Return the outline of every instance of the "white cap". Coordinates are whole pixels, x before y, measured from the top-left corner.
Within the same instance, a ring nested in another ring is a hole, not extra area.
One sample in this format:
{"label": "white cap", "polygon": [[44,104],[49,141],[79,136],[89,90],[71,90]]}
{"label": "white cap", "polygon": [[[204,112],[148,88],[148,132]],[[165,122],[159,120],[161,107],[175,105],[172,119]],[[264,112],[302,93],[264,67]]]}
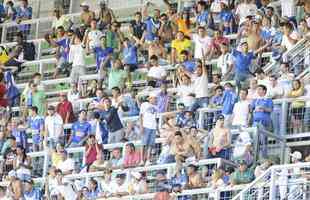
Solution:
{"label": "white cap", "polygon": [[297,159],[297,160],[301,160],[302,159],[302,155],[301,152],[297,151],[295,151],[291,154],[290,155],[291,157]]}
{"label": "white cap", "polygon": [[245,43],[247,43],[247,38],[243,38],[241,39],[239,44],[241,45]]}
{"label": "white cap", "polygon": [[140,172],[131,172],[131,175],[136,179],[140,179],[142,176]]}
{"label": "white cap", "polygon": [[226,5],[227,7],[228,3],[227,0],[221,0],[220,3],[222,3]]}
{"label": "white cap", "polygon": [[83,6],[88,7],[89,7],[89,4],[85,1],[81,3],[80,6],[81,7],[85,7]]}
{"label": "white cap", "polygon": [[149,95],[149,98],[155,97],[155,99],[158,95],[158,92],[153,91],[153,93],[152,91]]}

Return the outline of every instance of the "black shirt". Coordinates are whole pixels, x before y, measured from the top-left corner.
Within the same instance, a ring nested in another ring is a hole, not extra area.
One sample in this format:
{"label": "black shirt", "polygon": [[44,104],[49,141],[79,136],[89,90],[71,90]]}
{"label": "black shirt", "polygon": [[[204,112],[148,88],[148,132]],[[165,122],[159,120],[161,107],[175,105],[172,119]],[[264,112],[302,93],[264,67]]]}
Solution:
{"label": "black shirt", "polygon": [[133,30],[133,35],[139,39],[141,39],[144,32],[146,28],[146,27],[145,23],[141,22],[139,22],[139,23],[134,20],[130,23]]}
{"label": "black shirt", "polygon": [[123,128],[123,126],[120,119],[116,108],[114,107],[112,107],[107,110],[103,111],[99,114],[101,115],[101,119],[105,120],[107,125],[107,128],[109,132],[114,132],[119,130]]}

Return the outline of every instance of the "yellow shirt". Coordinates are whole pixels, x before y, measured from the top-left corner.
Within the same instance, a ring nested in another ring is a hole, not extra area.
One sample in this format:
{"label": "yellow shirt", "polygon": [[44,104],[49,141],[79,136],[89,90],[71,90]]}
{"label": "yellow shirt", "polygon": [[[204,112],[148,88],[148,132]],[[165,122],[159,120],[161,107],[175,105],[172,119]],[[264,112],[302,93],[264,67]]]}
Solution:
{"label": "yellow shirt", "polygon": [[178,59],[180,55],[180,53],[184,50],[189,50],[191,46],[191,41],[187,39],[182,40],[182,41],[176,39],[172,41],[171,47],[175,49],[176,49],[177,55]]}
{"label": "yellow shirt", "polygon": [[184,35],[189,36],[191,31],[188,27],[187,29],[186,20],[182,19],[177,19],[176,23],[178,27],[178,31],[180,31],[184,33]]}
{"label": "yellow shirt", "polygon": [[52,162],[52,166],[58,166],[62,161],[61,155],[55,152],[53,152],[51,157],[53,158],[51,158]]}

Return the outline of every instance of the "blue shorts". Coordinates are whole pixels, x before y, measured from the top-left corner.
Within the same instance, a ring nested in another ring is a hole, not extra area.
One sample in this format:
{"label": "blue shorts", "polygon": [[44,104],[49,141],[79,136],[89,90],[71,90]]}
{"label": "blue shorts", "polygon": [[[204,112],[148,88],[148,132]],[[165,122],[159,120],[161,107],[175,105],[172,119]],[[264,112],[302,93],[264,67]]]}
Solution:
{"label": "blue shorts", "polygon": [[156,131],[157,130],[153,129],[144,128],[142,140],[142,145],[147,146],[153,146],[155,145]]}

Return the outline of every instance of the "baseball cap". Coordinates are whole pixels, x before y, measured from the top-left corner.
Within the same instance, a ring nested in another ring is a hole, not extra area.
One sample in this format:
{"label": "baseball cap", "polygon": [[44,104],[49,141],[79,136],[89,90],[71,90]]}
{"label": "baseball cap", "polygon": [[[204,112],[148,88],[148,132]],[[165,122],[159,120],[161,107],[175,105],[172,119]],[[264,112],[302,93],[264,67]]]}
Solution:
{"label": "baseball cap", "polygon": [[291,157],[297,159],[298,160],[302,159],[302,155],[301,152],[297,151],[295,151],[291,154],[290,155]]}
{"label": "baseball cap", "polygon": [[242,44],[247,43],[247,39],[246,38],[242,38],[239,43],[240,45],[244,45]]}
{"label": "baseball cap", "polygon": [[246,161],[242,159],[238,161],[238,164],[241,165],[247,165]]}
{"label": "baseball cap", "polygon": [[224,115],[220,114],[217,118],[217,120],[224,120],[225,119]]}
{"label": "baseball cap", "polygon": [[85,1],[81,3],[80,6],[81,7],[89,7],[89,4]]}

